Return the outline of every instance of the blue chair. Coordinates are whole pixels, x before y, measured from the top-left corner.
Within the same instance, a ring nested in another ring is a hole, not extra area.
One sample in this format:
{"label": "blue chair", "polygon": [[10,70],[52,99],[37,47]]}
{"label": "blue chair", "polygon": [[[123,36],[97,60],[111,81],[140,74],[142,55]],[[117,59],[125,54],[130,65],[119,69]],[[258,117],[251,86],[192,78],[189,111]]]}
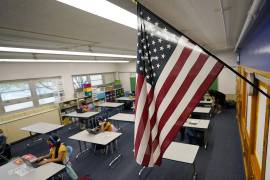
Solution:
{"label": "blue chair", "polygon": [[[66,166],[66,171],[69,176],[72,180],[77,180],[78,178],[78,176],[72,167],[71,163],[69,162],[68,163],[64,166]],[[73,152],[73,147],[71,146],[66,146],[67,148],[68,155],[69,161],[71,161],[70,160],[72,157],[74,150]]]}
{"label": "blue chair", "polygon": [[67,147],[68,156],[70,159],[73,153],[73,147],[71,146],[65,146]]}

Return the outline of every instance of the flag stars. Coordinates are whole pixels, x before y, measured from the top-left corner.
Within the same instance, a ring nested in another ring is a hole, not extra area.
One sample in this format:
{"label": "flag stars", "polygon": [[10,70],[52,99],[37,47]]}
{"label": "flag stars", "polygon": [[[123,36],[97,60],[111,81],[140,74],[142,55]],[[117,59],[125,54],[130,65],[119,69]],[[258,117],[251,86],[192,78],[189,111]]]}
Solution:
{"label": "flag stars", "polygon": [[140,49],[138,51],[140,55],[142,52],[142,50]]}
{"label": "flag stars", "polygon": [[151,32],[150,35],[152,37],[155,35]]}
{"label": "flag stars", "polygon": [[155,54],[157,51],[157,49],[155,48],[153,50]]}
{"label": "flag stars", "polygon": [[159,37],[158,42],[161,43],[162,41],[161,37],[160,39]]}
{"label": "flag stars", "polygon": [[160,48],[160,51],[163,51],[164,49],[164,47],[162,45]]}
{"label": "flag stars", "polygon": [[142,47],[145,49],[148,47],[145,45]]}
{"label": "flag stars", "polygon": [[171,49],[171,45],[169,44],[167,44],[167,49]]}
{"label": "flag stars", "polygon": [[137,64],[140,64],[140,61],[137,61]]}
{"label": "flag stars", "polygon": [[140,15],[143,15],[143,13],[144,12],[140,11]]}
{"label": "flag stars", "polygon": [[139,69],[141,71],[143,71],[143,67],[141,65]]}
{"label": "flag stars", "polygon": [[160,56],[164,59],[165,58],[165,54],[163,54]]}
{"label": "flag stars", "polygon": [[155,26],[158,26],[160,24],[157,22],[155,22]]}
{"label": "flag stars", "polygon": [[167,31],[167,28],[165,26],[164,31]]}
{"label": "flag stars", "polygon": [[158,64],[156,65],[159,70],[160,65],[161,64]]}
{"label": "flag stars", "polygon": [[148,15],[147,20],[148,21],[152,20],[151,19]]}
{"label": "flag stars", "polygon": [[152,44],[153,45],[157,44],[156,43],[153,39]]}
{"label": "flag stars", "polygon": [[153,76],[156,77],[156,73],[154,71]]}
{"label": "flag stars", "polygon": [[145,39],[143,39],[145,38],[141,39],[141,42],[144,43]]}

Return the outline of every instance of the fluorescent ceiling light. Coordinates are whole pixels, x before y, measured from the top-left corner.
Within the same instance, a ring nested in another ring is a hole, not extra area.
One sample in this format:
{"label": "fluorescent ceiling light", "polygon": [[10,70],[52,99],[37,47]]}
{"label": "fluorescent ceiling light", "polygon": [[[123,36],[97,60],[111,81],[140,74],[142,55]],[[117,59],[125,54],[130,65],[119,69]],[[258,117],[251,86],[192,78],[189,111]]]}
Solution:
{"label": "fluorescent ceiling light", "polygon": [[0,52],[8,52],[25,53],[43,54],[66,55],[83,56],[87,56],[104,57],[122,58],[136,58],[136,56],[134,55],[126,55],[114,54],[96,53],[87,52],[69,51],[54,50],[38,49],[23,48],[7,47],[0,47]]}
{"label": "fluorescent ceiling light", "polygon": [[0,59],[0,62],[37,62],[39,63],[44,62],[42,63],[47,62],[64,63],[129,63],[129,61],[127,60],[57,60],[41,59]]}
{"label": "fluorescent ceiling light", "polygon": [[137,16],[134,14],[112,3],[105,0],[56,0],[58,1],[68,5],[79,9],[90,13],[104,18],[121,24],[130,27],[134,29],[137,29]]}

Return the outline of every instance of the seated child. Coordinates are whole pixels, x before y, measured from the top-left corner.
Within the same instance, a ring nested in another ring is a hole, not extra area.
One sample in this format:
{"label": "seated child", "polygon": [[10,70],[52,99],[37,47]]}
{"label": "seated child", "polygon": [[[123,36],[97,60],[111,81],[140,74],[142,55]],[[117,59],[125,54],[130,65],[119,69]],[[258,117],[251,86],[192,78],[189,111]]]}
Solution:
{"label": "seated child", "polygon": [[89,112],[90,111],[88,105],[87,106],[86,102],[82,102],[80,106],[80,108],[82,111],[83,112]]}
{"label": "seated child", "polygon": [[116,132],[119,130],[111,123],[112,122],[107,121],[101,121],[103,122],[99,122],[100,127],[100,131],[106,131],[113,132],[111,131]]}

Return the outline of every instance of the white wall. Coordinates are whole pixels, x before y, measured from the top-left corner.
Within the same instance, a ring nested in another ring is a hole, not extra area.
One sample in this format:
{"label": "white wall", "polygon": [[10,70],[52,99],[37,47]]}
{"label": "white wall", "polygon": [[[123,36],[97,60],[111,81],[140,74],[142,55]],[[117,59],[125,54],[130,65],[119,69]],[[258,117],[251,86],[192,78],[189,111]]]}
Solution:
{"label": "white wall", "polygon": [[[224,68],[218,77],[218,87],[219,91],[224,93],[225,94],[235,94],[236,90],[236,75],[227,68]],[[132,62],[132,63],[123,64],[119,64],[118,67],[118,71],[122,73],[119,73],[119,76],[122,83],[122,85],[126,90],[130,90],[130,83],[128,73],[123,73],[124,72],[136,72],[136,62]],[[218,57],[222,60],[227,64],[234,67],[236,66],[236,60],[235,62],[236,57],[235,53],[234,53],[231,51],[227,51],[225,52],[215,53],[217,57]]]}
{"label": "white wall", "polygon": [[[221,72],[218,77],[218,89],[219,91],[224,93],[225,94],[236,94],[236,75],[231,71],[227,68],[225,67]],[[227,64],[233,67],[237,66],[236,65],[236,54],[230,51],[226,51],[228,52],[216,53],[217,58],[218,57]]]}
{"label": "white wall", "polygon": [[122,86],[126,91],[130,91],[131,87],[130,89],[130,73],[132,72],[136,72],[136,63],[134,62],[130,62],[132,63],[120,64],[118,66],[118,71],[119,73],[118,74],[120,82],[121,80]]}
{"label": "white wall", "polygon": [[61,76],[63,83],[65,95],[67,99],[73,98],[74,92],[73,84],[72,79],[72,75],[85,74],[92,73],[109,72],[113,72],[118,71],[117,64],[98,63],[0,63],[0,81],[5,80],[27,79],[32,78],[40,78],[57,76]]}

